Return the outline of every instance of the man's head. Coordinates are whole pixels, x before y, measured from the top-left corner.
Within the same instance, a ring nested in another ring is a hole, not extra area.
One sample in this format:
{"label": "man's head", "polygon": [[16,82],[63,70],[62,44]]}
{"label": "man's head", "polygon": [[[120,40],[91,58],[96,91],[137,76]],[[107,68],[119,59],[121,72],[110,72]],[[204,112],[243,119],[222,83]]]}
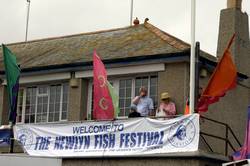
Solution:
{"label": "man's head", "polygon": [[141,87],[139,90],[139,92],[140,96],[145,97],[143,96],[147,96],[147,88],[145,87]]}

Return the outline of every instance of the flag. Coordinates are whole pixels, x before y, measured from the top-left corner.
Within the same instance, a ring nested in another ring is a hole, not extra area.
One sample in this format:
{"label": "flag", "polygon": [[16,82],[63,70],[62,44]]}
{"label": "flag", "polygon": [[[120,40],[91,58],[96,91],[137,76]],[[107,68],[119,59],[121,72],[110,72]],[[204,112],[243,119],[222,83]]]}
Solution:
{"label": "flag", "polygon": [[221,59],[217,65],[212,75],[206,88],[199,99],[198,104],[198,111],[201,112],[205,112],[208,110],[208,106],[213,103],[218,102],[220,97],[223,97],[227,91],[236,87],[237,73],[237,71],[235,65],[232,60],[230,51],[229,50],[232,43],[235,37],[235,35],[233,35],[226,50],[225,51]]}
{"label": "flag", "polygon": [[7,83],[7,90],[9,102],[9,121],[15,123],[16,119],[17,101],[19,86],[20,69],[17,63],[15,55],[4,45],[2,43],[3,54],[4,60],[5,72]]}
{"label": "flag", "polygon": [[93,59],[93,72],[94,82],[93,80],[94,86],[94,109],[93,114],[95,119],[100,120],[110,120],[117,116],[119,112],[118,101],[118,96],[116,95],[112,86],[108,81],[107,79],[107,75],[105,67],[100,58],[96,53],[94,50]]}
{"label": "flag", "polygon": [[190,114],[189,103],[189,99],[187,99],[185,107],[184,115],[186,115]]}
{"label": "flag", "polygon": [[249,141],[250,137],[250,106],[248,106],[248,117],[246,130],[244,144],[239,150],[239,151],[234,152],[233,155],[232,154],[234,160],[250,159],[250,139]]}

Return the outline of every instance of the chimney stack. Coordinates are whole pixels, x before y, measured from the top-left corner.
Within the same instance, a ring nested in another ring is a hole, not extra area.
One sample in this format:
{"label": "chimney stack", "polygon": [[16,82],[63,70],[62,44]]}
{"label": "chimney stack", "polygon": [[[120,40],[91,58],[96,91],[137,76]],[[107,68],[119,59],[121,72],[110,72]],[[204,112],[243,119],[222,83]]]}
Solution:
{"label": "chimney stack", "polygon": [[233,8],[240,9],[241,11],[242,4],[242,0],[227,0],[227,8]]}
{"label": "chimney stack", "polygon": [[217,57],[221,57],[223,54],[231,37],[232,37],[235,33],[236,37],[231,47],[231,51],[233,58],[239,73],[240,72],[249,75],[250,75],[249,65],[250,63],[250,51],[249,30],[248,16],[247,13],[242,13],[241,8],[242,0],[227,0],[227,7],[228,8],[221,10],[220,14],[219,33],[218,38],[217,53]]}

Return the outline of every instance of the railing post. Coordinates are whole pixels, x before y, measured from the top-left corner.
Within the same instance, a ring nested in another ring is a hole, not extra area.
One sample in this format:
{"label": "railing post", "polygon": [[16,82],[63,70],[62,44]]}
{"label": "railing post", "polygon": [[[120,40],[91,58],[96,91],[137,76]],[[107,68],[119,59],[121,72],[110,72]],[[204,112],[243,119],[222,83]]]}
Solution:
{"label": "railing post", "polygon": [[225,148],[225,156],[228,156],[228,140],[229,142],[228,135],[228,125],[226,125],[226,133],[225,137],[226,135]]}

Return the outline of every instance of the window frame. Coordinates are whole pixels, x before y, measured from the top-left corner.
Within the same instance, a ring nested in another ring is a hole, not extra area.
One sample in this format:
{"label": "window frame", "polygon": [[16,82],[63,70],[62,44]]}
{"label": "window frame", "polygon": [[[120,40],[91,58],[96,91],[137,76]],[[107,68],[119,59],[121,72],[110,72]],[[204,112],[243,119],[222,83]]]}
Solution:
{"label": "window frame", "polygon": [[[130,79],[132,80],[131,93],[131,101],[136,96],[135,91],[135,84],[136,78],[141,77],[147,77],[148,81],[148,96],[150,96],[150,91],[151,79],[149,78],[154,77],[158,78],[157,79],[157,96],[158,94],[158,81],[159,83],[158,77],[158,73],[148,73],[150,74],[146,74],[138,75],[128,76],[113,78],[107,79],[111,82],[113,82],[113,86],[119,97],[119,81],[121,80]],[[93,82],[93,78],[90,78],[89,81],[88,86],[88,90],[87,107],[87,119],[90,120],[91,120],[92,114],[92,98],[93,88],[92,90]],[[118,116],[118,118],[126,118],[129,116]]]}
{"label": "window frame", "polygon": [[[22,111],[22,115],[21,122],[15,122],[18,124],[33,124],[50,123],[57,123],[64,122],[68,121],[69,101],[69,88],[67,94],[68,94],[67,99],[67,115],[66,119],[62,119],[62,114],[63,96],[63,87],[66,83],[68,86],[69,87],[69,83],[65,82],[62,83],[58,83],[44,84],[40,84],[29,86],[20,87],[18,91],[23,90]],[[50,96],[50,87],[54,85],[54,86],[59,85],[61,86],[60,89],[61,93],[60,98],[60,103],[59,120],[57,121],[49,122],[49,114]],[[30,88],[36,88],[36,92],[35,117],[34,123],[25,123],[25,114],[27,94],[27,89]],[[39,94],[39,87],[46,87],[47,89],[48,100],[47,111],[47,121],[45,122],[37,122],[37,119],[38,97],[45,96],[45,94]],[[18,99],[18,104],[19,106],[20,102]]]}

